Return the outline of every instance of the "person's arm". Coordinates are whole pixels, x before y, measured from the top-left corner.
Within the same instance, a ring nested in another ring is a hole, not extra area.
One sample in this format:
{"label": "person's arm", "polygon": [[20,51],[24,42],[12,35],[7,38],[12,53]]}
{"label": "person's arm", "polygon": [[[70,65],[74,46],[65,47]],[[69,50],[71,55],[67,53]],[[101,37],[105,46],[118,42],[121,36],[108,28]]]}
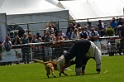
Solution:
{"label": "person's arm", "polygon": [[4,46],[5,41],[5,39],[1,45],[2,46]]}
{"label": "person's arm", "polygon": [[96,70],[99,74],[101,70],[101,52],[98,48],[97,46],[96,48],[95,58],[96,64]]}
{"label": "person's arm", "polygon": [[72,32],[71,37],[72,41],[74,38],[74,32]]}
{"label": "person's arm", "polygon": [[10,40],[9,43],[12,49],[12,42]]}

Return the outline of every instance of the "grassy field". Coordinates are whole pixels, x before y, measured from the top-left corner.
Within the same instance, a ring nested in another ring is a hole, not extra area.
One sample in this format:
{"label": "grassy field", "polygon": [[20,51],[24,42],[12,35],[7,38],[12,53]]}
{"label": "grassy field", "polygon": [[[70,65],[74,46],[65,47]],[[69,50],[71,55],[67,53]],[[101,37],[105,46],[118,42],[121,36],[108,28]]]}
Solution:
{"label": "grassy field", "polygon": [[[102,58],[102,69],[101,74],[96,74],[95,61],[91,59],[88,62],[85,72],[86,72],[85,75],[77,76],[75,76],[75,73],[74,66],[72,66],[71,65],[70,70],[66,70],[66,74],[67,72],[69,76],[66,76],[62,75],[62,77],[54,78],[53,77],[48,79],[45,74],[46,74],[44,67],[45,66],[38,63],[26,64],[14,65],[14,64],[10,66],[0,66],[0,82],[124,82],[124,56],[105,56],[103,57]],[[55,74],[58,75],[58,71],[55,71]]]}

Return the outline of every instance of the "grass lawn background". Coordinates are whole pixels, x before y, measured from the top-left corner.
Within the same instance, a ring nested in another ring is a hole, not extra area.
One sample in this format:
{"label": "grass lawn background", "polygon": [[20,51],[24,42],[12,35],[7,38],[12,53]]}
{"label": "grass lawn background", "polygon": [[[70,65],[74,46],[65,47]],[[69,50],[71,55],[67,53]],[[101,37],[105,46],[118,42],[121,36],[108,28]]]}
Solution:
{"label": "grass lawn background", "polygon": [[[124,56],[103,56],[102,59],[102,70],[100,74],[96,74],[96,65],[94,60],[92,59],[89,60],[87,64],[85,72],[86,72],[85,75],[77,76],[75,76],[75,65],[71,66],[70,69],[65,71],[69,76],[66,76],[62,75],[62,77],[55,78],[54,79],[52,75],[51,74],[51,78],[47,78],[46,76],[46,72],[44,68],[44,65],[43,65],[39,63],[24,64],[14,65],[14,64],[10,66],[0,66],[0,82],[124,82]],[[55,73],[58,77],[58,71],[55,71]]]}

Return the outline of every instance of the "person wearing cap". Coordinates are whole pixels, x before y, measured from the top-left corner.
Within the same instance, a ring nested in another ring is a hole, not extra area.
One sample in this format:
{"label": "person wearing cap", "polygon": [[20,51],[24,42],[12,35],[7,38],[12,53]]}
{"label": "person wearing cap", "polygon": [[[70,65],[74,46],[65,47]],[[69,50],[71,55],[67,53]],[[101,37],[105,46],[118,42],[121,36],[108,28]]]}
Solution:
{"label": "person wearing cap", "polygon": [[75,62],[76,64],[75,69],[76,75],[81,75],[85,73],[85,69],[87,62],[90,58],[93,58],[96,62],[96,69],[97,73],[100,73],[101,69],[101,52],[97,46],[91,41],[87,40],[79,40],[75,42],[73,46],[69,49],[69,51],[62,56],[61,57],[58,61],[59,63],[58,62],[58,67],[60,67],[60,64],[63,64],[73,59],[74,58],[75,58]]}

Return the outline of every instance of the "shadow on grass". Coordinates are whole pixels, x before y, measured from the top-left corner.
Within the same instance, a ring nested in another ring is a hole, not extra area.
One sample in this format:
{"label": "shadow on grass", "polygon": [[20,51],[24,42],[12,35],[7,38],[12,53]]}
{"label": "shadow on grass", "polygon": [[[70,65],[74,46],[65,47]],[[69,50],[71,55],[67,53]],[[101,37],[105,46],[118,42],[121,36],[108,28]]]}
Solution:
{"label": "shadow on grass", "polygon": [[[86,74],[75,76],[77,75],[71,75],[58,77],[57,78],[61,78],[70,77],[75,77],[88,75],[95,75],[99,73],[86,73]],[[54,77],[46,78],[48,77],[42,79],[53,79]],[[56,79],[56,78],[55,78],[55,79]]]}

